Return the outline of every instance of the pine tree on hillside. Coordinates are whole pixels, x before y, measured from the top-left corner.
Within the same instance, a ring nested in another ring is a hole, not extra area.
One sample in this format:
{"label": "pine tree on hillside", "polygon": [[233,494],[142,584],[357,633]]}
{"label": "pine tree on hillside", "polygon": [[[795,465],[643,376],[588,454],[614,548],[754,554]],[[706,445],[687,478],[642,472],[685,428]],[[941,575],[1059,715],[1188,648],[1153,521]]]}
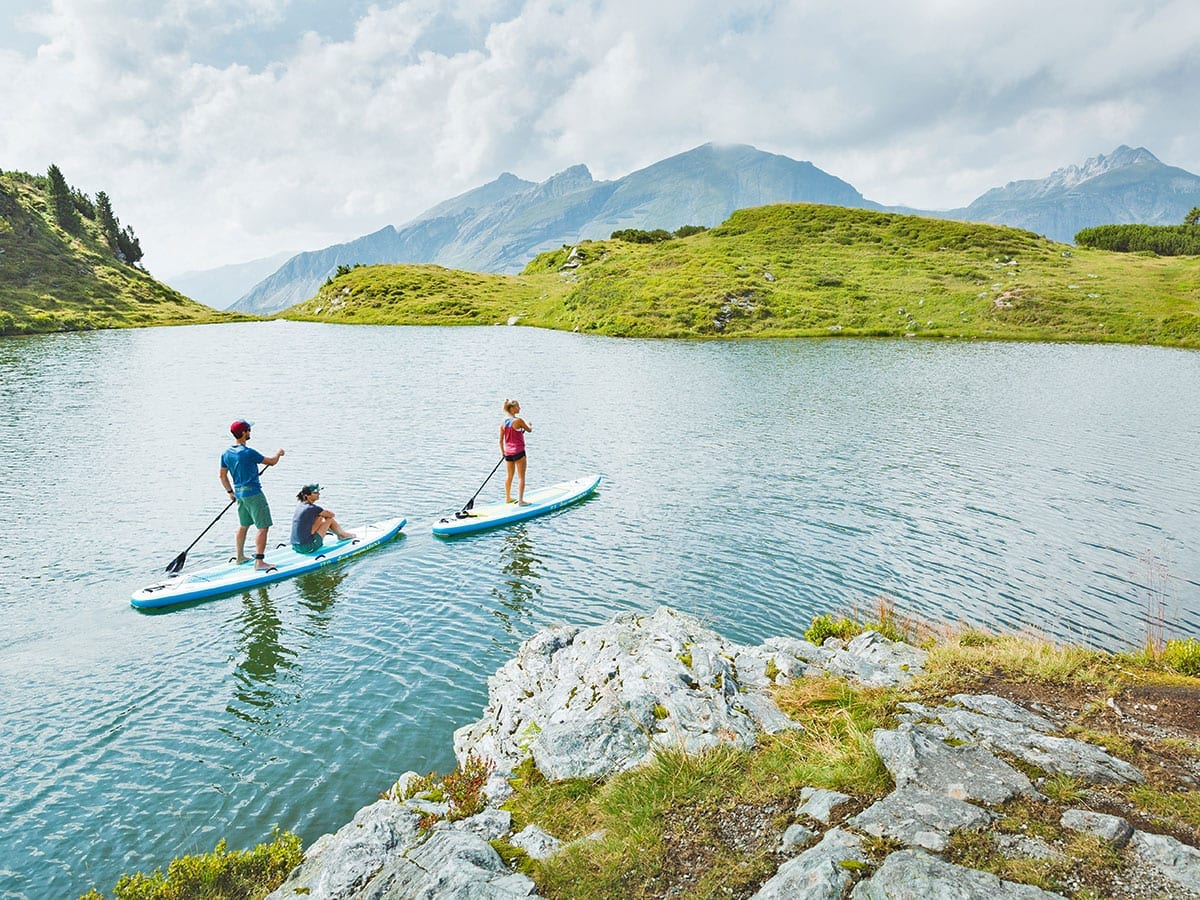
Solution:
{"label": "pine tree on hillside", "polygon": [[111,202],[105,191],[99,191],[96,196],[96,220],[107,243],[115,256],[120,252],[119,244],[120,225],[112,209]]}
{"label": "pine tree on hillside", "polygon": [[120,258],[130,265],[134,265],[142,258],[143,254],[139,241],[130,225],[125,227],[118,235],[118,243]]}
{"label": "pine tree on hillside", "polygon": [[75,205],[71,190],[60,170],[55,164],[51,164],[47,173],[49,184],[50,203],[55,219],[60,227],[72,234],[78,234],[82,229],[82,223]]}
{"label": "pine tree on hillside", "polygon": [[93,202],[85,192],[72,188],[71,190],[73,203],[77,211],[85,218],[94,221],[96,216],[96,210]]}
{"label": "pine tree on hillside", "polygon": [[110,198],[105,192],[101,191],[96,194],[96,220],[107,242],[117,259],[131,265],[137,264],[144,255],[138,239],[130,226],[121,227],[119,220],[113,211]]}

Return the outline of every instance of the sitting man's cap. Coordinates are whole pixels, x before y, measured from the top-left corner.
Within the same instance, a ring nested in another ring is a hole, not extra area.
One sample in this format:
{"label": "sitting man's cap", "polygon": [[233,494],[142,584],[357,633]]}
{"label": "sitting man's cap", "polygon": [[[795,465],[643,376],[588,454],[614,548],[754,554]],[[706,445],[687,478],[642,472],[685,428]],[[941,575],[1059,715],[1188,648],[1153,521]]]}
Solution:
{"label": "sitting man's cap", "polygon": [[253,423],[247,420],[240,419],[234,421],[230,427],[230,431],[235,437],[239,436],[244,432],[252,429]]}
{"label": "sitting man's cap", "polygon": [[315,484],[306,484],[301,490],[301,494],[307,495],[321,491],[321,485],[313,483]]}

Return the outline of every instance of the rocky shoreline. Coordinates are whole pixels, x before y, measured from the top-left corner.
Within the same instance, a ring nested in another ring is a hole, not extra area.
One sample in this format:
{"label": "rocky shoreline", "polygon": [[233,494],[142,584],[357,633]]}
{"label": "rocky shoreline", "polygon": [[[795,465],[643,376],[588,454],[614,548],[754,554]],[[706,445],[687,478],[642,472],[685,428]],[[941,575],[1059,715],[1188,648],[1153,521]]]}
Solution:
{"label": "rocky shoreline", "polygon": [[[515,848],[532,860],[549,859],[569,846],[533,822],[515,833],[509,802],[514,772],[532,764],[545,779],[605,779],[647,764],[663,749],[699,753],[721,747],[753,748],[761,736],[804,727],[779,709],[771,690],[796,679],[833,675],[870,688],[904,685],[923,670],[926,652],[870,630],[847,642],[831,637],[821,647],[793,637],[772,638],[755,647],[733,644],[688,615],[663,607],[651,615],[626,614],[597,627],[556,626],[533,635],[489,681],[489,700],[481,719],[456,731],[453,745],[461,770],[480,773],[479,809],[457,817],[454,803],[414,772],[404,773],[387,796],[360,810],[346,826],[313,842],[301,864],[268,900],[324,900],[434,897],[509,898],[539,896],[534,880],[510,867],[496,848]],[[875,729],[870,740],[895,784],[890,793],[865,805],[846,793],[815,787],[805,788],[777,844],[778,868],[749,895],[758,898],[1032,898],[1065,896],[948,861],[944,855],[954,835],[966,832],[989,833],[1003,805],[1017,799],[1045,805],[1044,779],[1064,776],[1084,785],[1129,785],[1143,782],[1144,772],[1102,747],[1060,733],[1060,726],[1040,712],[994,694],[959,693],[936,705],[902,702],[895,727]],[[1200,898],[1200,849],[1175,837],[1139,829],[1124,818],[1064,803],[1058,824],[1120,856],[1130,884],[1113,885],[1111,896]],[[1064,852],[1039,836],[994,834],[1014,856],[1040,858]]]}

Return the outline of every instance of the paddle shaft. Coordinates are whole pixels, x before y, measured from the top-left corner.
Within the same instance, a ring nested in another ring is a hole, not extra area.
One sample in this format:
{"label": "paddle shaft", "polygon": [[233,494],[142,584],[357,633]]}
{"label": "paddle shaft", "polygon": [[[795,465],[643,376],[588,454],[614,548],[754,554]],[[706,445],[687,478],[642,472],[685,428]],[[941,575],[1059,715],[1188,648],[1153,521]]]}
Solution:
{"label": "paddle shaft", "polygon": [[[175,573],[181,570],[186,560],[187,554],[203,537],[224,515],[231,508],[237,503],[236,497],[221,511],[185,550],[169,563],[165,570],[169,573]],[[260,477],[269,467],[264,465],[258,472]]]}
{"label": "paddle shaft", "polygon": [[503,455],[496,465],[471,498],[464,506],[461,511],[465,513],[473,508],[474,501],[482,490],[504,461]]}

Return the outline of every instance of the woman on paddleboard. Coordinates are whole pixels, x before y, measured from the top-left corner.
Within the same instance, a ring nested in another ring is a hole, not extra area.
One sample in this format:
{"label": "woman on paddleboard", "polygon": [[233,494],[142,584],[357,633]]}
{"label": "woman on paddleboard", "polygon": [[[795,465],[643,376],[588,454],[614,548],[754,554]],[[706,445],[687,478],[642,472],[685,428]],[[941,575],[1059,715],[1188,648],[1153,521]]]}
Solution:
{"label": "woman on paddleboard", "polygon": [[[507,415],[500,427],[499,438],[500,449],[506,465],[505,503],[517,503],[522,506],[528,505],[523,499],[526,477],[526,456],[524,434],[533,431],[528,422],[520,417],[520,402],[506,399],[502,407]],[[518,496],[515,502],[511,496],[511,488],[515,472],[518,479]]]}
{"label": "woman on paddleboard", "polygon": [[297,553],[312,554],[322,549],[325,534],[331,531],[341,540],[354,539],[356,535],[346,531],[338,524],[332,511],[315,505],[320,496],[321,487],[318,483],[303,486],[297,495],[298,502],[293,515],[291,538],[292,547]]}

